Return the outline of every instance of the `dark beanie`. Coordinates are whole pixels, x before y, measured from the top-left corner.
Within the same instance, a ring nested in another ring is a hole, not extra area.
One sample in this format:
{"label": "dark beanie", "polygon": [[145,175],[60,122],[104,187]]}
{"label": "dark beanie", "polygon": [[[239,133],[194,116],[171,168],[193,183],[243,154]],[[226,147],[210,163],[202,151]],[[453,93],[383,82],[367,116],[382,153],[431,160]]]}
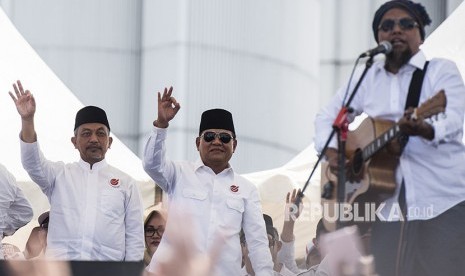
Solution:
{"label": "dark beanie", "polygon": [[105,111],[102,109],[98,107],[94,106],[86,106],[77,112],[75,120],[75,125],[74,130],[76,130],[80,125],[88,123],[100,123],[106,126],[107,126],[108,130],[110,130],[110,128]]}
{"label": "dark beanie", "polygon": [[235,133],[232,115],[229,111],[222,109],[212,109],[203,112],[201,118],[199,130],[199,137],[202,132],[208,129],[222,129],[231,131],[235,137]]}
{"label": "dark beanie", "polygon": [[423,5],[419,3],[415,3],[409,0],[393,0],[387,2],[380,6],[380,7],[376,12],[373,20],[372,27],[374,35],[376,42],[378,42],[378,29],[381,20],[385,13],[391,9],[395,8],[399,8],[404,10],[408,12],[413,19],[419,24],[419,28],[422,40],[426,39],[425,38],[425,32],[424,27],[430,24],[431,20]]}

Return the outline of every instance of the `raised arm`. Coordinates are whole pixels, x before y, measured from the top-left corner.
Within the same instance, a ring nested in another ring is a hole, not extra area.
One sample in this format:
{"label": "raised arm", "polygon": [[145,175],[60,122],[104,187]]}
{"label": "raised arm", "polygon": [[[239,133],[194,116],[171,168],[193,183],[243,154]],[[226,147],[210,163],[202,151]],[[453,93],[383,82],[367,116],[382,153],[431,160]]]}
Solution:
{"label": "raised arm", "polygon": [[283,227],[281,234],[281,238],[283,242],[290,242],[294,240],[294,227],[295,221],[300,215],[300,213],[303,207],[303,203],[300,203],[300,206],[296,206],[295,203],[297,199],[297,195],[301,193],[300,189],[298,190],[294,189],[293,191],[288,193],[286,197],[286,206],[285,217]]}
{"label": "raised arm", "polygon": [[296,274],[300,272],[295,260],[295,244],[294,229],[295,221],[299,217],[303,207],[303,205],[300,198],[300,206],[296,207],[295,202],[297,201],[297,197],[301,192],[299,188],[299,190],[293,189],[293,191],[288,193],[286,197],[286,207],[284,217],[284,221],[281,236],[282,245],[281,249],[278,253],[277,257],[279,262],[284,264],[289,270]]}
{"label": "raised arm", "polygon": [[148,140],[144,148],[143,163],[144,169],[149,175],[165,192],[170,193],[174,188],[173,184],[175,179],[175,167],[173,163],[167,161],[165,152],[166,154],[165,140],[169,123],[175,116],[180,109],[180,105],[172,95],[173,88],[171,86],[169,89],[165,88],[163,94],[158,91],[158,118],[152,123],[155,127]]}
{"label": "raised arm", "polygon": [[35,100],[33,96],[29,90],[24,90],[20,81],[18,80],[16,85],[14,82],[13,86],[15,94],[13,94],[10,90],[9,94],[13,100],[16,106],[18,112],[21,117],[22,125],[20,136],[23,141],[27,143],[32,143],[37,141],[37,137],[34,126],[34,116],[36,109],[36,105]]}

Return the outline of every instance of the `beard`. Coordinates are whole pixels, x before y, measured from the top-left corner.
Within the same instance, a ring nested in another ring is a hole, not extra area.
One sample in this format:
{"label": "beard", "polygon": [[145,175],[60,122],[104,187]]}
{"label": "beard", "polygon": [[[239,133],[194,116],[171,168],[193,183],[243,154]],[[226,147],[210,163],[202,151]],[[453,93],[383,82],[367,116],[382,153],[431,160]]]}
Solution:
{"label": "beard", "polygon": [[407,50],[401,52],[397,52],[393,51],[386,55],[385,67],[387,71],[396,71],[402,67],[403,65],[407,64],[413,55],[413,53],[410,48],[405,49]]}

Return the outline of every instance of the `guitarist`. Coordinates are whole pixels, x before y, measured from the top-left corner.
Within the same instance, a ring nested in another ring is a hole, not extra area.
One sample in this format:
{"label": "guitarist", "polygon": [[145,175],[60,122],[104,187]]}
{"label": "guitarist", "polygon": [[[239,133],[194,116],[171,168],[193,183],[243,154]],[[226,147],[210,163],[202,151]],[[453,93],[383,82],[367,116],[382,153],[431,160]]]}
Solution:
{"label": "guitarist", "polygon": [[[399,123],[400,129],[409,139],[403,150],[396,172],[397,187],[392,197],[388,198],[376,221],[372,225],[372,235],[371,246],[377,273],[382,276],[403,275],[463,275],[465,268],[463,257],[465,250],[465,147],[462,142],[465,104],[465,87],[460,74],[454,62],[444,59],[432,59],[427,63],[425,55],[419,48],[425,37],[425,26],[430,24],[431,20],[425,9],[421,4],[405,0],[394,0],[385,3],[376,11],[372,25],[376,42],[387,41],[392,44],[392,50],[384,60],[377,60],[367,73],[351,104],[355,116],[365,112],[369,117],[394,121]],[[444,113],[429,119],[411,119],[411,108],[406,107],[407,99],[415,96],[408,96],[413,74],[417,70],[422,70],[424,77],[421,83],[421,88],[416,106],[444,89],[447,100],[447,105]],[[315,125],[316,132],[315,145],[320,153],[332,129],[332,125],[344,101],[346,91],[352,91],[364,68],[359,68],[354,74],[353,81],[344,85],[337,93],[328,105],[317,114]],[[326,157],[333,172],[337,172],[337,142],[335,138],[326,152]],[[404,212],[395,212],[396,207]]]}

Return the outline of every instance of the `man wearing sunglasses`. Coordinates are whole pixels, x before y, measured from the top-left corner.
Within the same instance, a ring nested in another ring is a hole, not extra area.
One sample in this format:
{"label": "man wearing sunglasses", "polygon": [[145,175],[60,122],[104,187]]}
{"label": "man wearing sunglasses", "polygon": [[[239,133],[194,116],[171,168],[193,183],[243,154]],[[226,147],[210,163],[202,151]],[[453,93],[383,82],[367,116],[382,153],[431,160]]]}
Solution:
{"label": "man wearing sunglasses", "polygon": [[[220,236],[222,240],[222,253],[216,258],[218,262],[214,267],[213,275],[240,275],[242,257],[239,236],[242,227],[248,242],[249,256],[256,275],[272,275],[272,263],[265,225],[262,215],[260,200],[257,188],[234,171],[229,163],[237,145],[236,135],[231,113],[223,109],[213,109],[205,111],[202,115],[199,130],[199,134],[195,142],[201,158],[195,162],[174,162],[167,159],[165,155],[165,142],[169,123],[175,116],[181,107],[172,95],[172,87],[158,94],[158,118],[153,122],[154,128],[145,147],[143,161],[144,169],[169,196],[170,207],[164,236],[147,269],[150,273],[158,270],[160,259],[165,259],[170,250],[170,229],[177,228],[193,231],[196,238],[191,245],[197,253],[202,254],[210,251]],[[187,217],[189,222],[179,220],[173,221],[177,217]]]}
{"label": "man wearing sunglasses", "polygon": [[[454,62],[444,59],[435,58],[428,61],[420,48],[425,38],[425,26],[432,22],[423,5],[408,0],[393,0],[385,3],[376,11],[372,25],[374,35],[376,42],[387,41],[392,44],[392,52],[388,53],[384,59],[377,59],[368,71],[351,104],[355,116],[365,112],[370,118],[389,120],[398,123],[401,132],[409,138],[399,158],[399,163],[395,169],[396,189],[393,195],[385,201],[377,219],[372,225],[372,235],[371,246],[375,259],[377,274],[382,275],[462,275],[465,270],[465,263],[458,257],[465,252],[465,180],[465,148],[462,141],[465,105],[465,87],[461,76]],[[329,104],[318,113],[315,124],[316,134],[315,144],[317,151],[321,152],[340,108],[344,104],[345,91],[352,91],[364,68],[359,68],[354,74],[353,81],[345,84]],[[411,117],[412,107],[419,106],[442,89],[446,92],[447,105],[443,114],[426,119]],[[325,156],[333,170],[337,170],[337,141],[332,140]],[[416,89],[418,98],[414,97]],[[423,79],[414,76],[422,75]]]}

